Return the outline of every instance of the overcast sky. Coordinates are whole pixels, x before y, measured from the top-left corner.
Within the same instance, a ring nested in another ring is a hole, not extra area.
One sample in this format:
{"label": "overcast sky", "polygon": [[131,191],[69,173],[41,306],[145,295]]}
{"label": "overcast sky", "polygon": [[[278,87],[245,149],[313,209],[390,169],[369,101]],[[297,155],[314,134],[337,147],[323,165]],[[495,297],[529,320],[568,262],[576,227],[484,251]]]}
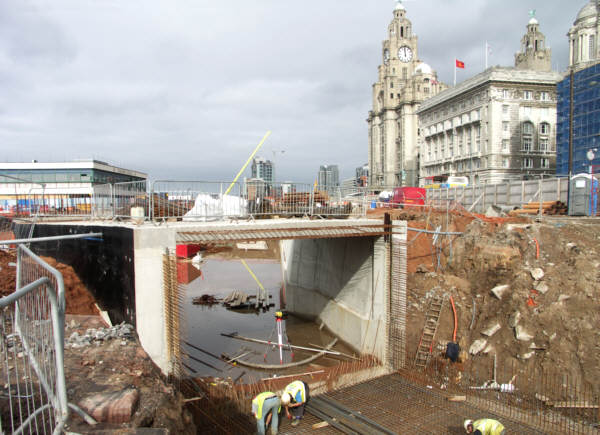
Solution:
{"label": "overcast sky", "polygon": [[[58,161],[92,158],[147,172],[152,179],[231,180],[268,129],[273,133],[258,154],[276,161],[276,179],[312,183],[320,164],[339,164],[343,179],[352,176],[355,168],[367,162],[367,114],[371,106],[371,86],[377,78],[377,67],[381,62],[381,44],[395,7],[395,0],[257,0],[251,1],[231,0],[0,0],[0,141],[3,161]],[[484,47],[486,39],[492,47],[490,65],[512,66],[529,18],[528,11],[533,9],[553,51],[553,68],[563,72],[568,64],[568,31],[585,0],[406,0],[407,14],[419,39],[419,57],[437,70],[442,81],[452,83],[454,57],[464,61],[467,68],[459,73],[459,81],[484,70]]]}

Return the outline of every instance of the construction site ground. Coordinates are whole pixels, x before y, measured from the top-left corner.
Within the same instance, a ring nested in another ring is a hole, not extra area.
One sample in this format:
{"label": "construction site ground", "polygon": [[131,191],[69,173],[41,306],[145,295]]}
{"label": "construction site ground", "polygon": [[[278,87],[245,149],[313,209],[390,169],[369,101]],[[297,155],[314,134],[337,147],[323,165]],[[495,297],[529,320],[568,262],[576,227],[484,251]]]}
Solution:
{"label": "construction site ground", "polygon": [[[489,380],[493,379],[492,362],[495,354],[498,366],[498,384],[511,382],[518,390],[556,394],[563,400],[579,400],[583,395],[596,404],[600,395],[600,220],[591,218],[545,217],[540,223],[531,217],[491,218],[459,211],[403,210],[376,209],[369,216],[377,218],[390,211],[393,219],[408,220],[408,227],[463,233],[462,235],[438,236],[434,246],[434,235],[408,231],[406,353],[408,367],[412,364],[423,329],[425,312],[430,298],[436,292],[454,297],[457,321],[456,338],[464,352],[465,361],[451,366],[459,372],[478,373],[477,379]],[[65,360],[74,402],[88,391],[137,385],[141,391],[140,405],[131,423],[118,427],[167,427],[174,433],[220,433],[211,426],[194,428],[182,398],[173,392],[147,358],[136,341],[125,353],[122,346],[110,342],[90,349],[75,349],[68,351]],[[339,401],[399,433],[462,433],[461,422],[466,418],[496,415],[470,404],[448,402],[442,390],[404,380],[396,374],[328,394]],[[449,304],[445,304],[429,360],[430,366],[449,367],[442,354],[446,342],[453,340],[454,316]],[[89,293],[81,291],[75,274],[65,265],[57,265],[63,274],[74,275],[67,281],[67,302],[93,311]],[[13,271],[14,254],[0,251],[1,289],[14,288]],[[281,433],[304,433],[320,419],[307,415],[300,426],[293,429],[285,419],[280,428]],[[512,433],[538,433],[511,419],[498,415]],[[545,391],[535,391],[540,385],[532,377],[546,373]],[[468,352],[476,340],[485,340],[485,344],[474,356]],[[491,293],[492,288],[501,285],[509,286],[499,299]],[[85,432],[82,422],[75,417],[72,430]],[[517,339],[517,323],[530,339]],[[248,431],[253,430],[251,417],[247,415]],[[330,427],[314,433],[335,433]],[[85,327],[77,321],[68,327]],[[489,337],[482,333],[497,328]]]}

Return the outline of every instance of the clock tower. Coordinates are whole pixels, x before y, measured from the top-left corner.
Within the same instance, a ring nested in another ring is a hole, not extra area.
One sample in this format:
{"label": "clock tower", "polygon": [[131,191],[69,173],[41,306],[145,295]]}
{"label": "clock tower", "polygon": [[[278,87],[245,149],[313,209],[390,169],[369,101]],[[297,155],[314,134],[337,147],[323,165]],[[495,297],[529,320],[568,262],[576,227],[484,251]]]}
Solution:
{"label": "clock tower", "polygon": [[421,102],[446,88],[443,84],[438,82],[436,72],[428,65],[419,60],[418,51],[418,37],[413,33],[411,21],[406,17],[406,7],[398,0],[393,13],[393,18],[387,29],[387,38],[382,45],[382,63],[378,68],[378,80],[373,86],[373,108],[368,115],[370,186],[376,187],[409,186],[418,186],[418,122],[416,113]]}

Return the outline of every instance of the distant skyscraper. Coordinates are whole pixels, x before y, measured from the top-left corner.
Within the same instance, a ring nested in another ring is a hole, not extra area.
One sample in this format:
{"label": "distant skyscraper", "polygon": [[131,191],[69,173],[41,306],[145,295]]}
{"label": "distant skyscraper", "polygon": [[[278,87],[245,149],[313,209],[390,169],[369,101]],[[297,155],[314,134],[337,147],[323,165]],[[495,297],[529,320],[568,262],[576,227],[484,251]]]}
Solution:
{"label": "distant skyscraper", "polygon": [[253,160],[251,170],[252,174],[252,178],[257,179],[261,179],[265,181],[265,183],[269,184],[273,183],[274,166],[273,162],[262,157],[255,157]]}
{"label": "distant skyscraper", "polygon": [[366,164],[360,167],[356,168],[356,185],[360,187],[365,187],[368,185],[369,171],[369,166],[367,162]]}
{"label": "distant skyscraper", "polygon": [[319,170],[318,177],[318,184],[322,190],[332,191],[339,187],[339,170],[337,165],[322,165]]}

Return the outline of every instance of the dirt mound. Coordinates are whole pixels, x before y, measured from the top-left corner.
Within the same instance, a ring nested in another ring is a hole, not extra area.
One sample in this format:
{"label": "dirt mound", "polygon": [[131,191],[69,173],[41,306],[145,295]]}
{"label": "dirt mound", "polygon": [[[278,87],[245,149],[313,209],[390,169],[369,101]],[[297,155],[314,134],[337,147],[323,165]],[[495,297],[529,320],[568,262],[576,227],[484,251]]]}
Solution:
{"label": "dirt mound", "polygon": [[[100,314],[95,305],[95,300],[92,295],[85,286],[74,271],[72,267],[58,262],[54,259],[49,257],[42,257],[48,264],[56,269],[62,274],[65,286],[66,314],[74,314],[89,315]],[[11,263],[16,263],[16,256],[14,251],[4,251],[0,250],[0,295],[4,296],[13,292],[15,288],[15,283],[16,267],[8,265]]]}
{"label": "dirt mound", "polygon": [[[427,273],[412,273],[409,266],[408,292],[409,358],[414,355],[423,326],[424,313],[433,291],[445,292],[455,298],[458,321],[458,338],[467,351],[476,340],[485,340],[478,354],[498,355],[502,364],[531,372],[534,368],[558,371],[588,387],[600,392],[600,235],[600,222],[583,223],[562,218],[541,223],[486,222],[476,219],[466,226],[464,235],[445,244],[434,267],[421,271]],[[447,305],[441,318],[436,341],[443,343],[451,340],[454,322],[451,310]],[[409,245],[409,258],[427,247]],[[506,286],[497,290],[499,298],[490,291],[496,286]],[[426,245],[425,238],[419,243]]]}

